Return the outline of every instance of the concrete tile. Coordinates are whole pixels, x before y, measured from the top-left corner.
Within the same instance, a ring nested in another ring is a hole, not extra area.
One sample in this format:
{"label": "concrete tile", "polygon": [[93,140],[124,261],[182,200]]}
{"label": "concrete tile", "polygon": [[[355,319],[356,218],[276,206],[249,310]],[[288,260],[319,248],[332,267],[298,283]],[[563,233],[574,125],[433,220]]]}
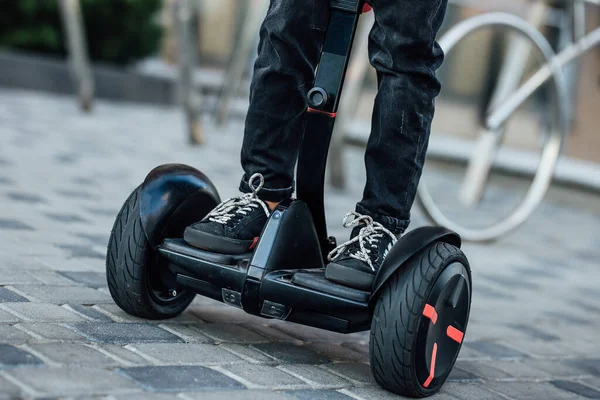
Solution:
{"label": "concrete tile", "polygon": [[109,323],[90,322],[88,323],[78,323],[68,325],[74,331],[83,335],[92,341],[117,344],[139,343],[150,342],[183,342],[183,340],[169,332],[149,324],[132,324]]}
{"label": "concrete tile", "polygon": [[13,367],[27,365],[41,365],[43,364],[42,360],[26,351],[8,344],[0,344],[0,366],[7,367]]}
{"label": "concrete tile", "polygon": [[278,360],[283,363],[306,364],[323,364],[329,362],[327,358],[318,354],[313,351],[302,346],[297,346],[292,344],[278,343],[267,343],[263,344],[259,344],[253,345],[254,348]]}
{"label": "concrete tile", "polygon": [[244,389],[243,385],[227,376],[221,373],[211,369],[199,366],[152,366],[150,367],[140,367],[124,368],[117,370],[122,376],[126,376],[149,390],[160,392],[177,392],[211,390],[236,389]]}
{"label": "concrete tile", "polygon": [[27,302],[30,301],[5,287],[0,287],[0,303],[17,302]]}
{"label": "concrete tile", "polygon": [[584,398],[593,399],[600,399],[600,391],[590,387],[577,382],[564,380],[555,380],[550,383],[557,388],[567,392],[575,394]]}
{"label": "concrete tile", "polygon": [[81,341],[86,339],[83,336],[74,332],[73,331],[55,323],[28,323],[24,322],[15,325],[20,329],[36,338],[39,337],[43,339],[54,341]]}
{"label": "concrete tile", "polygon": [[44,343],[42,344],[31,344],[29,347],[36,353],[56,363],[66,365],[74,365],[94,367],[108,367],[120,365],[116,361],[112,359],[92,348],[83,344],[67,343]]}
{"label": "concrete tile", "polygon": [[203,334],[217,342],[251,343],[264,343],[269,341],[266,338],[242,326],[230,324],[208,323],[194,326]]}
{"label": "concrete tile", "polygon": [[0,378],[0,399],[13,399],[17,398],[22,395],[21,389],[17,386],[11,382],[1,377]]}
{"label": "concrete tile", "polygon": [[47,396],[61,396],[101,394],[109,391],[113,393],[125,392],[138,388],[138,385],[130,380],[113,372],[102,369],[85,367],[77,366],[79,367],[62,367],[40,368],[33,370],[30,368],[20,368],[11,370],[9,374],[24,384],[32,388],[36,391]]}
{"label": "concrete tile", "polygon": [[278,367],[279,369],[303,380],[316,387],[339,388],[347,387],[351,385],[351,382],[314,365],[300,364],[286,364]]}
{"label": "concrete tile", "polygon": [[129,349],[139,354],[145,354],[157,360],[162,364],[187,365],[224,365],[244,362],[241,358],[217,346],[210,344],[186,343],[140,343],[127,346]]}
{"label": "concrete tile", "polygon": [[33,339],[34,338],[25,333],[10,325],[0,324],[0,343],[4,343],[17,344],[24,343]]}
{"label": "concrete tile", "polygon": [[43,285],[15,285],[14,288],[25,294],[31,299],[40,302],[58,304],[74,303],[75,304],[88,304],[113,303],[111,297],[97,290],[89,288],[77,286]]}
{"label": "concrete tile", "polygon": [[283,392],[285,395],[295,399],[304,400],[314,400],[318,399],[325,400],[349,400],[353,398],[334,390],[323,390],[303,389],[301,390],[289,390]]}
{"label": "concrete tile", "polygon": [[366,384],[375,385],[376,383],[372,375],[369,365],[360,363],[334,363],[332,364],[323,365],[323,368],[343,377],[357,384]]}
{"label": "concrete tile", "polygon": [[262,387],[277,388],[293,386],[308,386],[305,382],[283,371],[271,366],[265,365],[256,365],[240,364],[223,367],[223,369],[247,382],[255,387]]}
{"label": "concrete tile", "polygon": [[485,386],[493,391],[515,399],[545,400],[549,399],[558,400],[569,400],[580,399],[580,397],[575,394],[558,388],[550,383],[542,382],[492,382]]}
{"label": "concrete tile", "polygon": [[71,312],[57,305],[41,303],[4,303],[3,307],[24,321],[33,322],[49,322],[53,323],[68,322],[78,322],[83,320],[82,318]]}

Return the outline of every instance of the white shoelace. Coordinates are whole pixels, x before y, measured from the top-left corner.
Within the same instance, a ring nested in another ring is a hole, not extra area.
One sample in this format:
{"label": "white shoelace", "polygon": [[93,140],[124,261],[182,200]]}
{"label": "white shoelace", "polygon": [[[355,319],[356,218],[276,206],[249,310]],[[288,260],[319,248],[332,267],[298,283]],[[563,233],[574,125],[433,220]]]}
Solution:
{"label": "white shoelace", "polygon": [[[237,215],[246,215],[250,212],[261,206],[268,218],[270,215],[270,211],[264,202],[258,198],[257,193],[261,190],[264,185],[264,179],[262,175],[256,172],[250,179],[248,183],[253,193],[244,194],[243,196],[231,198],[222,203],[209,213],[206,218],[210,221],[225,225],[233,218]],[[259,179],[259,184],[256,188],[253,184],[256,179]]]}
{"label": "white shoelace", "polygon": [[367,263],[372,270],[376,271],[374,266],[370,257],[371,249],[376,248],[379,241],[385,234],[389,235],[392,240],[385,251],[383,258],[385,258],[388,252],[397,241],[393,233],[379,223],[374,221],[371,217],[354,212],[350,212],[344,217],[343,224],[344,228],[352,228],[364,221],[365,225],[360,231],[358,235],[346,242],[338,246],[329,253],[328,260],[331,261],[336,257],[344,252],[349,245],[358,242],[359,249],[348,255],[353,258]]}

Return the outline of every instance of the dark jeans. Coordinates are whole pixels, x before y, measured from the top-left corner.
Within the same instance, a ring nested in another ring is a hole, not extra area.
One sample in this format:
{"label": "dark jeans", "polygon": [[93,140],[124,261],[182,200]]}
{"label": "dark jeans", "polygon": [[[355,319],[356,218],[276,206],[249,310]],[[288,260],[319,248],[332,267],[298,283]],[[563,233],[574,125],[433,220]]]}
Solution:
{"label": "dark jeans", "polygon": [[[410,214],[425,158],[434,110],[434,100],[440,90],[440,84],[436,77],[436,71],[443,61],[444,54],[435,39],[444,17],[448,0],[373,0],[375,23],[370,34],[369,53],[370,62],[377,72],[378,90],[373,111],[371,132],[365,155],[367,178],[362,200],[356,205],[356,212],[369,215],[395,233],[401,233],[409,226]],[[330,13],[328,0],[271,0],[269,9],[260,31],[260,42],[251,86],[250,105],[247,116],[241,158],[244,175],[239,189],[245,192],[249,191],[247,179],[258,171],[265,177],[265,186],[259,194],[263,200],[278,201],[294,193],[294,170],[302,137],[307,93],[312,86]]]}

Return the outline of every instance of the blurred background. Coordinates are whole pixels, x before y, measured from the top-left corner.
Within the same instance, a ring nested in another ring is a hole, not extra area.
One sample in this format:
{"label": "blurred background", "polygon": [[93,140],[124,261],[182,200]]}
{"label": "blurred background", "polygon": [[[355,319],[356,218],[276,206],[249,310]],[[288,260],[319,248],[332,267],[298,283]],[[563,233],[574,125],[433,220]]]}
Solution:
{"label": "blurred background", "polygon": [[[427,164],[419,197],[430,221],[452,227],[471,239],[497,238],[518,226],[532,214],[546,193],[551,181],[600,190],[598,116],[600,105],[600,52],[596,49],[600,11],[596,0],[552,1],[483,1],[451,0],[439,38],[447,58],[438,73],[443,85],[433,125]],[[83,112],[92,110],[93,99],[181,107],[185,122],[183,134],[191,144],[203,144],[208,130],[243,121],[248,102],[248,90],[258,39],[258,29],[269,4],[264,0],[160,0],[107,2],[100,0],[2,0],[0,20],[0,86],[75,95]],[[340,115],[329,163],[332,188],[344,188],[347,181],[343,154],[347,146],[364,147],[368,137],[373,100],[376,93],[375,71],[368,65],[366,43],[373,16],[368,14],[361,20]],[[575,51],[582,55],[563,63],[541,83],[494,130],[487,129],[490,113],[541,69],[556,52],[568,55]],[[560,154],[543,156],[557,141]],[[507,174],[521,179],[511,179],[511,191],[505,191]],[[469,28],[469,20],[482,26]],[[445,174],[430,172],[442,168]]]}

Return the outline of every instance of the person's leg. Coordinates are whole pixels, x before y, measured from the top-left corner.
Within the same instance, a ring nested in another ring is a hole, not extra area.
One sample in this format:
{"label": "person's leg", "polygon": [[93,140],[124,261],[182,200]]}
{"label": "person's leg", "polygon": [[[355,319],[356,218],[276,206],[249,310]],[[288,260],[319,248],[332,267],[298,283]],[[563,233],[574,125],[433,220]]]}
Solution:
{"label": "person's leg", "polygon": [[375,22],[370,35],[369,54],[371,63],[378,73],[378,90],[373,112],[371,133],[367,146],[365,158],[367,178],[362,201],[357,204],[356,211],[371,216],[396,234],[404,233],[410,222],[410,211],[414,201],[424,162],[429,139],[431,123],[434,113],[434,100],[441,89],[435,72],[442,65],[444,54],[436,40],[437,35],[445,15],[448,0],[373,0]]}
{"label": "person's leg", "polygon": [[435,39],[444,17],[448,0],[372,0],[375,17],[375,22],[370,35],[369,50],[370,60],[378,74],[378,92],[375,102],[372,120],[372,128],[365,155],[367,178],[362,201],[356,205],[356,211],[344,225],[354,228],[349,241],[341,245],[330,254],[331,261],[326,268],[326,276],[329,280],[348,286],[366,291],[370,290],[376,273],[399,235],[405,231],[410,221],[410,211],[414,201],[425,158],[434,110],[434,100],[440,90],[440,84],[436,77],[436,70],[441,66],[444,54]]}
{"label": "person's leg", "polygon": [[291,195],[294,187],[294,169],[302,136],[307,93],[312,86],[329,17],[329,0],[271,0],[269,9],[260,31],[260,42],[251,85],[250,106],[247,114],[244,138],[241,153],[241,161],[244,172],[240,185],[240,191],[249,192],[248,179],[255,173],[263,174],[265,185],[258,195],[264,200],[279,201]]}
{"label": "person's leg", "polygon": [[[241,153],[241,162],[244,172],[239,188],[244,195],[227,200],[219,205],[202,220],[187,227],[184,233],[184,240],[192,246],[219,253],[238,254],[250,251],[256,243],[273,206],[264,202],[278,202],[292,195],[293,189],[293,175],[303,131],[304,113],[306,106],[305,96],[312,85],[329,16],[329,2],[324,0],[271,0],[267,15],[260,29],[260,41],[251,84],[250,104],[246,119],[244,138]],[[251,187],[257,188],[260,180],[260,190],[253,191]]]}

